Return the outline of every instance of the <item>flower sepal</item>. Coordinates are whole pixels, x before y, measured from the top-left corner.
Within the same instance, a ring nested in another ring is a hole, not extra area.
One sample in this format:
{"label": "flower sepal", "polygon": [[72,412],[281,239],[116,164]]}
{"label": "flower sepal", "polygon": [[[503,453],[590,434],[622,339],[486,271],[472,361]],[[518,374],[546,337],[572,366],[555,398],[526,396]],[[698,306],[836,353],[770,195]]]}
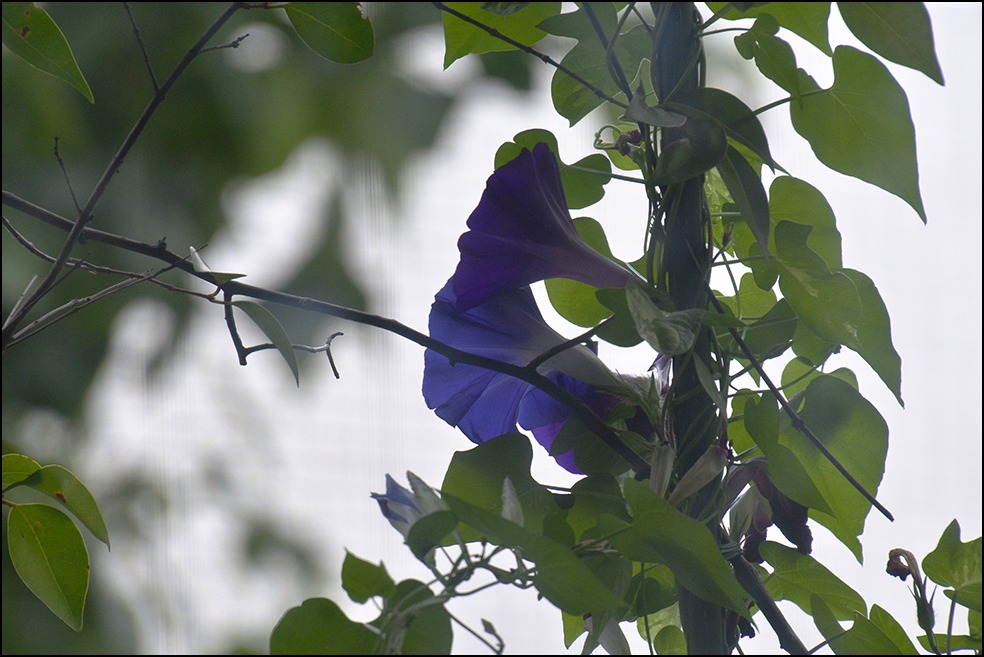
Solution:
{"label": "flower sepal", "polygon": [[435,548],[457,527],[457,517],[450,510],[434,489],[413,473],[408,471],[407,476],[412,490],[409,490],[395,481],[390,475],[386,474],[386,493],[372,493],[371,497],[377,501],[383,514],[394,528],[404,537],[406,543],[416,557],[431,567],[434,563]]}

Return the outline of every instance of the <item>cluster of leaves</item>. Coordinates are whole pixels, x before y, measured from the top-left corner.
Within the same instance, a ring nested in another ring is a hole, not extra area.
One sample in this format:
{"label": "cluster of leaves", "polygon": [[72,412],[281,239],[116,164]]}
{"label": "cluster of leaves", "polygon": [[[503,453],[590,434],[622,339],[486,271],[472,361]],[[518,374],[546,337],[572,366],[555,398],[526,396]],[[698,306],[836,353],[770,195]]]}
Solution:
{"label": "cluster of leaves", "polygon": [[[548,35],[578,41],[556,65],[551,91],[556,111],[574,124],[604,105],[621,114],[595,144],[609,157],[590,156],[570,166],[560,162],[570,209],[581,209],[600,199],[614,167],[639,175],[658,211],[669,215],[676,186],[703,174],[717,264],[726,266],[735,288],[707,309],[677,310],[635,288],[601,291],[569,279],[547,281],[550,302],[564,318],[621,347],[645,341],[658,353],[689,354],[704,326],[713,329],[711,365],[698,361],[701,384],[718,409],[734,452],[725,480],[741,480],[743,469],[764,466],[768,480],[862,559],[861,533],[883,475],[889,430],[877,409],[860,394],[855,375],[844,367],[825,374],[829,359],[844,346],[860,354],[902,404],[900,359],[892,343],[889,315],[873,281],[861,272],[843,267],[835,215],[820,190],[790,175],[777,175],[767,191],[762,184],[762,167],[786,173],[773,158],[757,115],[773,106],[753,110],[725,90],[702,88],[694,105],[660,98],[650,68],[660,23],[659,11],[650,25],[636,8],[594,2],[562,15],[558,3],[449,3],[443,5],[447,66],[462,56],[515,48],[543,58],[532,46]],[[417,556],[437,546],[479,540],[515,552],[529,581],[497,575],[498,582],[533,586],[564,613],[567,643],[588,630],[587,651],[602,643],[611,622],[639,620],[641,634],[662,654],[686,647],[676,609],[678,586],[740,617],[749,615],[749,599],[705,524],[681,511],[694,483],[675,471],[670,491],[686,482],[688,493],[664,498],[650,486],[620,476],[628,468],[572,419],[554,454],[574,448],[579,467],[590,474],[564,495],[553,493],[530,478],[524,439],[508,434],[455,457],[440,493],[456,522],[421,523],[406,538]],[[713,21],[749,19],[734,41],[737,52],[786,93],[792,124],[823,164],[900,196],[925,221],[919,189],[913,127],[905,94],[878,56],[920,71],[942,84],[926,12],[920,5],[840,5],[847,26],[874,54],[828,43],[829,3],[744,5],[709,3]],[[768,567],[758,567],[773,599],[791,600],[810,616],[836,653],[912,652],[915,648],[899,624],[877,605],[872,606],[805,550],[766,541],[760,551]],[[780,28],[798,34],[831,58],[835,82],[824,90],[800,67]],[[729,535],[738,544],[767,499],[754,485],[730,508]],[[651,227],[651,246],[632,265],[659,288],[666,235]],[[553,134],[530,129],[498,150],[497,167],[538,142],[557,150]],[[786,356],[780,381],[759,392],[734,383],[745,372],[757,384],[766,376],[761,363]],[[600,222],[583,216],[574,222],[583,239],[605,256],[612,257]],[[682,129],[684,138],[662,145],[657,161],[647,160],[644,148],[666,129]],[[978,540],[963,547],[969,588],[979,585]],[[437,574],[435,585],[473,571],[464,544],[449,573]],[[503,486],[508,479],[517,490],[522,522],[511,520]],[[969,609],[971,628],[980,628],[980,602],[953,593],[952,598]],[[928,562],[955,548],[949,529]],[[979,649],[979,630],[955,644]],[[956,571],[936,572],[935,583],[951,582]],[[608,417],[613,428],[625,432],[624,415]],[[330,620],[307,615],[308,632]],[[379,635],[366,634],[366,649],[378,649]],[[645,136],[628,143],[624,137],[637,129]],[[444,586],[441,603],[458,593]],[[837,621],[854,621],[846,633]]]}
{"label": "cluster of leaves", "polygon": [[[385,8],[371,27],[356,3],[292,3],[276,5],[231,5],[252,29],[269,29],[266,39],[281,47],[280,58],[263,69],[192,65],[171,94],[171,111],[158,113],[123,167],[110,175],[123,180],[99,204],[99,228],[131,232],[137,215],[168,217],[166,225],[146,224],[131,236],[204,245],[225,223],[220,191],[235,181],[276,170],[299,145],[313,138],[327,138],[351,156],[378,160],[394,194],[404,162],[434,142],[454,97],[422,85],[411,85],[394,72],[392,39],[437,18],[396,4]],[[206,5],[82,5],[5,2],[2,7],[5,88],[20,90],[4,94],[4,223],[7,228],[8,190],[48,190],[53,170],[36,159],[50,157],[53,134],[76,184],[99,179],[118,141],[161,86],[154,64],[172,66],[224,8]],[[10,508],[5,527],[5,546],[17,575],[69,628],[81,629],[89,578],[89,558],[78,529],[59,509],[35,503],[23,492],[36,488],[63,503],[100,541],[109,541],[96,501],[63,465],[39,466],[19,452],[31,452],[30,438],[19,436],[19,421],[38,409],[59,414],[69,423],[79,415],[90,383],[103,358],[114,318],[127,302],[116,292],[154,276],[148,273],[103,290],[101,277],[66,275],[40,299],[38,318],[17,334],[13,321],[4,324],[4,504]],[[332,237],[298,264],[287,290],[326,293],[353,308],[366,308],[369,298],[347,269],[344,209],[334,202],[330,215],[314,217]],[[13,240],[4,240],[4,317],[10,319],[33,290],[14,289],[39,274],[39,254],[58,253],[65,241],[58,231],[31,234],[30,252]],[[335,102],[327,93],[354,94],[353,85],[369,97],[397,94],[415,118],[400,138],[382,138],[374,126],[393,122],[393,105],[375,101],[348,113],[340,106],[326,117],[324,109]],[[263,306],[242,300],[237,305],[283,347],[281,321],[298,337],[313,332],[315,323],[298,317],[274,319]],[[88,242],[85,259],[102,264],[111,275],[122,276],[135,264],[132,253]],[[188,296],[145,285],[144,296],[159,299],[181,320],[171,342],[179,343],[190,308]],[[5,610],[35,611],[28,603],[15,603],[16,577],[5,577]],[[257,83],[280,89],[228,104],[226,99]],[[148,482],[127,481],[113,495],[125,499]],[[358,81],[348,74],[348,65],[371,57]],[[242,30],[226,43],[210,42],[213,49],[232,48],[242,42]],[[12,626],[5,634],[5,647],[15,647],[21,635]],[[60,203],[53,196],[40,201],[56,212]],[[179,101],[185,95],[196,100],[191,111]],[[28,340],[44,331],[36,350]],[[243,128],[263,139],[242,139]],[[79,312],[97,301],[100,312]],[[200,135],[208,135],[211,148],[203,149]],[[388,39],[381,48],[373,42],[379,35]],[[285,109],[291,120],[274,120]],[[70,261],[72,273],[86,266]],[[156,27],[141,34],[137,25]],[[185,189],[179,202],[172,190]],[[206,272],[219,283],[222,274]],[[283,353],[293,355],[289,340]]]}
{"label": "cluster of leaves", "polygon": [[[685,515],[642,483],[631,480],[620,483],[609,475],[589,475],[562,493],[544,487],[529,474],[532,455],[529,441],[522,434],[508,434],[454,456],[441,487],[440,502],[402,529],[410,549],[436,576],[431,583],[409,580],[394,582],[383,564],[374,564],[348,553],[342,568],[342,584],[353,603],[374,602],[380,613],[366,624],[349,619],[334,601],[315,597],[288,611],[271,634],[271,651],[275,654],[446,654],[451,648],[452,616],[445,607],[457,596],[468,595],[496,584],[534,588],[561,611],[567,647],[587,631],[585,653],[601,645],[614,654],[627,646],[624,637],[612,630],[621,621],[633,621],[658,654],[686,654],[687,642],[679,627],[678,586],[685,586],[739,615],[748,615],[745,597],[720,549],[702,523]],[[862,596],[812,556],[770,540],[760,547],[770,570],[761,569],[774,600],[787,600],[814,617],[817,627],[836,654],[915,654],[915,647],[901,624],[875,603],[869,608]],[[918,637],[923,647],[981,650],[981,538],[961,543],[959,525],[953,520],[923,564],[925,579],[914,560],[889,573],[902,577],[913,575],[912,593],[922,610],[920,624],[928,634]],[[931,634],[934,623],[931,601],[921,598],[930,581],[941,587],[953,604],[967,608],[969,635]],[[486,642],[493,651],[502,651],[502,640],[488,620],[482,626],[496,643]],[[494,561],[507,554],[506,566]],[[483,571],[489,582],[476,583]],[[846,631],[840,622],[853,623]]]}
{"label": "cluster of leaves", "polygon": [[[566,645],[587,632],[586,649],[622,650],[621,621],[635,621],[643,638],[659,653],[683,652],[690,639],[680,626],[682,590],[726,613],[741,630],[764,604],[734,575],[742,538],[759,514],[774,520],[765,491],[747,484],[760,469],[784,496],[804,508],[861,559],[860,536],[884,471],[889,429],[846,369],[823,372],[842,346],[859,353],[901,403],[901,364],[892,342],[888,313],[872,280],[843,266],[835,216],[819,189],[789,175],[777,175],[766,191],[762,171],[785,172],[771,152],[756,111],[727,91],[702,87],[685,102],[661,91],[659,46],[666,8],[655,2],[651,16],[634,3],[587,3],[561,14],[561,3],[435,3],[442,12],[446,67],[462,57],[519,50],[556,67],[550,90],[556,111],[574,125],[599,109],[611,118],[595,142],[599,152],[560,169],[571,210],[596,204],[614,176],[635,181],[651,203],[647,242],[632,265],[652,289],[603,290],[570,280],[547,281],[549,299],[561,316],[618,347],[646,343],[661,354],[687,358],[705,337],[712,357],[694,360],[701,391],[716,414],[709,419],[729,449],[675,460],[667,435],[669,473],[658,485],[660,449],[639,440],[632,443],[654,472],[648,483],[626,475],[629,467],[573,418],[553,446],[558,453],[572,449],[587,477],[560,493],[532,479],[529,440],[509,433],[454,457],[439,493],[440,508],[423,510],[404,532],[409,548],[435,574],[432,582],[394,581],[384,568],[350,555],[343,566],[342,583],[354,603],[377,602],[381,613],[370,623],[353,622],[330,600],[312,599],[287,612],[272,634],[271,651],[278,653],[450,652],[454,618],[446,603],[487,586],[462,587],[481,572],[493,583],[533,588],[563,612]],[[878,57],[913,68],[942,83],[926,10],[918,3],[837,3],[847,26],[872,53],[828,43],[829,3],[707,3],[713,15],[701,25],[701,39],[718,20],[742,21],[734,42],[738,54],[786,93],[792,125],[826,166],[902,197],[923,220],[913,129],[905,93]],[[160,143],[197,155],[196,134],[215,134],[229,142],[222,174],[195,187],[209,195],[237,172],[254,174],[275,168],[301,140],[327,131],[347,152],[377,155],[392,182],[409,154],[431,142],[451,100],[387,75],[384,59],[376,83],[385,91],[325,128],[319,111],[293,112],[276,149],[243,147],[229,134],[198,124],[210,114],[196,107],[195,131],[179,115]],[[72,520],[56,507],[7,500],[8,490],[31,488],[56,499],[107,546],[108,532],[92,496],[69,471],[9,453],[2,464],[9,550],[20,578],[68,625],[80,629],[88,581],[88,560],[81,534]],[[865,600],[806,551],[767,541],[758,548],[768,567],[757,567],[771,599],[790,600],[809,615],[836,653],[914,651],[898,621]],[[926,579],[911,571],[925,647],[981,648],[981,539],[962,544],[955,522],[923,563]],[[679,308],[667,301],[667,250],[681,187],[703,177],[708,248],[733,281],[730,293],[713,293],[710,307]],[[380,36],[355,3],[292,3],[231,7],[284,11],[285,25],[316,53],[340,65],[379,59]],[[95,97],[66,40],[47,12],[30,3],[3,3],[4,43],[20,58],[68,84],[91,104]],[[953,604],[968,608],[968,636],[935,635],[926,582],[942,585]],[[800,67],[780,30],[796,33],[831,58],[835,82],[824,90]],[[257,323],[299,377],[289,329],[260,304],[226,299]],[[423,129],[381,137],[374,126],[394,124],[393,94],[431,120]],[[173,236],[189,244],[215,230],[217,193]],[[553,134],[530,129],[499,148],[497,167],[540,142],[558,150]],[[130,191],[139,208],[159,201],[169,209],[177,179]],[[611,259],[601,222],[582,216],[574,222],[584,242]],[[330,72],[299,70],[290,82],[343,94]],[[199,262],[189,269],[231,297],[237,275],[213,272]],[[533,47],[547,37],[576,42],[557,63]],[[343,270],[328,272],[355,307],[366,301]],[[625,424],[632,411],[618,406],[605,420],[622,437],[633,439]],[[312,266],[295,280],[297,293],[315,281],[324,295],[325,277]],[[762,362],[787,358],[778,386],[767,379]],[[17,381],[24,398],[43,397],[47,381]],[[694,505],[695,492],[716,485],[713,510]],[[82,294],[65,285],[47,300],[56,307]],[[202,78],[198,89],[229,89],[237,80]],[[311,261],[341,262],[340,251],[312,255]],[[502,640],[486,621],[491,650],[502,651]],[[686,67],[706,66],[695,57]]]}
{"label": "cluster of leaves", "polygon": [[30,458],[17,454],[4,454],[2,460],[2,480],[4,504],[12,506],[7,517],[7,545],[12,563],[17,573],[34,594],[57,616],[68,625],[78,631],[82,629],[84,605],[89,585],[89,561],[88,552],[80,530],[68,515],[56,507],[36,502],[13,502],[19,496],[15,490],[22,487],[41,493],[65,508],[100,541],[110,548],[108,529],[94,497],[75,475],[60,465],[41,466]]}

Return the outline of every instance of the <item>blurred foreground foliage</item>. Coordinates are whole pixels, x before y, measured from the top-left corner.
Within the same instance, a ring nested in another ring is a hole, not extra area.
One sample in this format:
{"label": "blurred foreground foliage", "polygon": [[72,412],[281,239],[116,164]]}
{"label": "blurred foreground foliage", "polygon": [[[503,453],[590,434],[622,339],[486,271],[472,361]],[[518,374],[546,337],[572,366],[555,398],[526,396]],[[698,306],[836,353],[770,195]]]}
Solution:
{"label": "blurred foreground foliage", "polygon": [[[475,87],[438,88],[407,68],[408,42],[440,33],[440,13],[421,3],[370,3],[376,46],[374,56],[356,64],[338,64],[322,58],[300,40],[283,11],[240,10],[211,43],[228,44],[247,34],[239,46],[203,53],[179,80],[111,182],[95,213],[94,227],[152,244],[163,241],[177,251],[209,245],[232,220],[222,194],[280,168],[301,145],[320,141],[351,165],[323,182],[334,191],[370,172],[383,179],[389,201],[398,200],[405,169],[436,143],[455,103]],[[161,82],[225,6],[210,3],[45,3],[44,8],[65,35],[94,98],[94,104],[59,78],[43,74],[3,48],[2,149],[3,189],[64,216],[73,218],[77,211],[53,150],[55,145],[81,204],[155,91],[148,67]],[[152,372],[159,369],[182,340],[193,303],[189,297],[144,285],[112,296],[5,352],[3,384],[3,452],[33,453],[50,438],[37,432],[60,427],[58,462],[69,467],[85,451],[86,429],[81,420],[89,389],[107,354],[108,340],[118,314],[138,296],[165,304],[178,323]],[[3,653],[132,653],[139,644],[132,613],[98,584],[98,566],[83,633],[75,633],[50,614],[13,573],[3,535]],[[371,309],[372,299],[346,262],[346,223],[351,221],[337,196],[330,196],[321,212],[311,218],[322,241],[311,245],[280,288],[291,293],[316,296],[359,309]],[[3,241],[3,313],[6,318],[32,276],[42,276],[48,266],[5,233]],[[136,496],[165,506],[165,495],[137,476],[97,495],[115,531],[138,532],[137,522],[123,502]],[[293,555],[305,570],[312,567],[310,553],[258,518],[242,549],[248,562],[275,548]],[[489,53],[472,79],[497,78],[521,92],[529,87],[529,61],[515,53]],[[49,293],[35,312],[42,313],[103,289],[105,279],[76,272]],[[66,235],[5,208],[5,217],[41,251],[57,255]],[[90,242],[75,251],[89,263],[140,272],[148,264],[131,253]],[[297,313],[280,318],[299,341],[306,340],[318,320]],[[132,14],[150,62],[143,58],[128,12]]]}

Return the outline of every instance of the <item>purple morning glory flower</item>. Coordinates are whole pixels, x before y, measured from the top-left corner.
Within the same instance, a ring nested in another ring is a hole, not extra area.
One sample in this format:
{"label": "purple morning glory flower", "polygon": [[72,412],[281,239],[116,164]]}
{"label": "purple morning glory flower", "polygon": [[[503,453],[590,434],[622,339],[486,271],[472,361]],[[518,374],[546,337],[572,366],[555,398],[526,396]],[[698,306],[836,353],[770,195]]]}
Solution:
{"label": "purple morning glory flower", "polygon": [[[425,353],[423,393],[427,405],[448,423],[458,428],[476,444],[516,430],[517,425],[532,431],[539,442],[549,449],[560,428],[571,413],[570,409],[529,383],[505,374],[466,364],[451,364],[447,357],[428,349]],[[528,285],[506,292],[464,312],[457,310],[452,278],[436,296],[430,315],[430,336],[466,352],[521,366],[566,340],[544,323]],[[581,344],[563,351],[544,362],[537,370],[584,401],[594,400],[603,388],[619,385],[617,379],[591,350]],[[570,453],[558,458],[562,466],[573,472],[578,472]]]}
{"label": "purple morning glory flower", "polygon": [[556,158],[548,146],[541,142],[531,150],[525,149],[514,159],[498,168],[489,179],[479,204],[466,222],[470,230],[461,236],[458,243],[461,258],[453,278],[456,308],[461,311],[468,310],[501,293],[547,278],[571,278],[599,288],[623,288],[633,277],[632,273],[594,250],[579,236],[568,211]]}

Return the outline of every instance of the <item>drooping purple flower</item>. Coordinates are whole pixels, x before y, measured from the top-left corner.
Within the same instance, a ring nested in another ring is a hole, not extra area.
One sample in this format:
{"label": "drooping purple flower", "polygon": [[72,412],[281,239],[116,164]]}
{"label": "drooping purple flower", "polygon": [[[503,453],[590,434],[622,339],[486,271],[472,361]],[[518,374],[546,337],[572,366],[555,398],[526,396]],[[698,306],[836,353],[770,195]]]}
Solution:
{"label": "drooping purple flower", "polygon": [[765,469],[756,469],[751,478],[760,495],[768,504],[768,509],[756,499],[753,508],[751,523],[746,533],[743,550],[746,560],[755,563],[762,563],[763,559],[758,548],[766,540],[768,528],[774,524],[788,540],[793,543],[801,554],[810,554],[812,550],[812,533],[808,524],[808,508],[785,496],[770,480]]}
{"label": "drooping purple flower", "polygon": [[[448,423],[459,428],[473,442],[480,443],[516,430],[517,425],[532,431],[539,442],[549,449],[560,427],[571,414],[570,409],[529,383],[505,374],[462,363],[453,364],[444,356],[432,350],[426,350],[423,393],[427,405]],[[515,365],[524,365],[566,340],[545,323],[527,286],[506,292],[464,312],[456,309],[452,278],[436,296],[430,315],[430,336],[457,349]],[[578,345],[563,351],[544,362],[537,371],[584,401],[590,400],[600,390],[618,383],[614,376],[589,348]],[[562,466],[573,472],[578,472],[570,453],[558,459]]]}
{"label": "drooping purple flower", "polygon": [[525,149],[515,158],[497,169],[489,179],[479,204],[467,221],[468,230],[457,242],[461,257],[453,278],[456,308],[461,311],[470,309],[501,293],[547,278],[571,278],[599,288],[623,288],[633,277],[632,273],[591,248],[579,235],[568,211],[556,158],[548,146],[541,142],[531,150]]}

